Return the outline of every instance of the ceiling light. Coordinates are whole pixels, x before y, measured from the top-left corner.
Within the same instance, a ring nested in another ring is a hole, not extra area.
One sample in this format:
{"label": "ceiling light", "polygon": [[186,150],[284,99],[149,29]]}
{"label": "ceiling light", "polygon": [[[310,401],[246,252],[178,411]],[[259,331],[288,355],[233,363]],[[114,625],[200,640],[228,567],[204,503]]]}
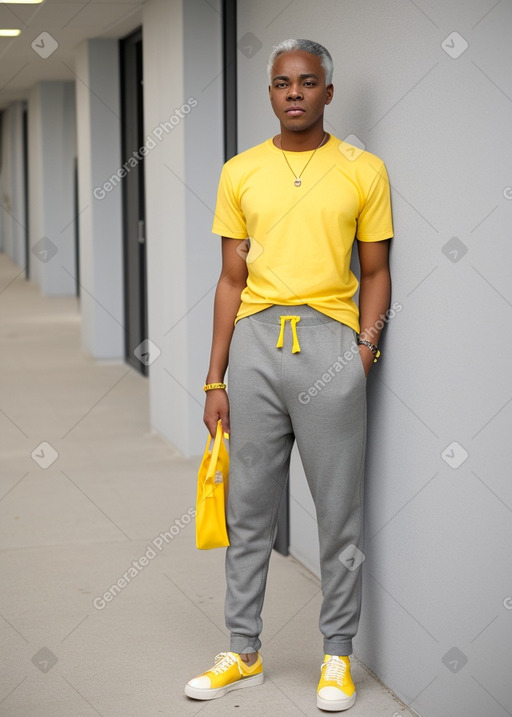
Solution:
{"label": "ceiling light", "polygon": [[43,2],[43,0],[0,0],[0,4],[39,4]]}
{"label": "ceiling light", "polygon": [[0,29],[0,36],[9,37],[14,37],[20,35],[21,30],[17,29]]}

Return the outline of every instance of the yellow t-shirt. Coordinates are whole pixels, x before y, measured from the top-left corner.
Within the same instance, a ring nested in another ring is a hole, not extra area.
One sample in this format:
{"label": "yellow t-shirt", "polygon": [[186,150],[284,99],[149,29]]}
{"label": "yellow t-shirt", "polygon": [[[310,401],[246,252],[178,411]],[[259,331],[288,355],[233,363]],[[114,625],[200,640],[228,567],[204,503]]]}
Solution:
{"label": "yellow t-shirt", "polygon": [[[236,321],[274,305],[296,305],[305,304],[359,331],[359,310],[353,299],[359,283],[349,267],[354,239],[367,242],[389,239],[393,234],[388,176],[383,161],[370,153],[331,137],[312,157],[313,152],[285,152],[292,169],[288,166],[282,151],[270,139],[232,158],[224,165],[219,184],[213,232],[222,236],[243,240],[249,237],[250,247],[247,257],[248,275]],[[302,173],[300,187],[294,186],[295,176]]]}

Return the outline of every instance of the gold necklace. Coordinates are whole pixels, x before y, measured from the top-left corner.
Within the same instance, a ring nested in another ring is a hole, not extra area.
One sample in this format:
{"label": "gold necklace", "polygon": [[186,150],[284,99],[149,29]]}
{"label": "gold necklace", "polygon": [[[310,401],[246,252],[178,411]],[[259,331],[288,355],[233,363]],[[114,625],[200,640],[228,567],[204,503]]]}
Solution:
{"label": "gold necklace", "polygon": [[292,168],[284,151],[281,143],[281,150],[285,159],[285,160],[293,175],[295,177],[294,186],[299,187],[301,186],[301,177],[304,172],[314,156],[317,150],[323,145],[325,141],[327,136],[327,132],[324,132],[324,135],[319,145],[315,149],[305,165],[299,175],[296,175]]}

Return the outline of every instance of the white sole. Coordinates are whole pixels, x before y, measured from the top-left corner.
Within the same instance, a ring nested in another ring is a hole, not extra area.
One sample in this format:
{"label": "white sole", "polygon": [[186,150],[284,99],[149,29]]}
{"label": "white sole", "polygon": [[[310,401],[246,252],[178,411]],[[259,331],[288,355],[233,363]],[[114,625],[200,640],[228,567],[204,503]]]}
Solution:
{"label": "white sole", "polygon": [[337,712],[346,710],[353,706],[356,700],[356,692],[348,699],[342,700],[327,700],[322,698],[317,695],[317,707],[325,711],[330,711]]}
{"label": "white sole", "polygon": [[185,694],[193,699],[208,700],[218,698],[223,696],[227,693],[232,690],[259,685],[263,683],[264,679],[263,673],[261,673],[250,677],[244,678],[228,685],[218,688],[203,689],[191,687],[188,683],[185,687]]}

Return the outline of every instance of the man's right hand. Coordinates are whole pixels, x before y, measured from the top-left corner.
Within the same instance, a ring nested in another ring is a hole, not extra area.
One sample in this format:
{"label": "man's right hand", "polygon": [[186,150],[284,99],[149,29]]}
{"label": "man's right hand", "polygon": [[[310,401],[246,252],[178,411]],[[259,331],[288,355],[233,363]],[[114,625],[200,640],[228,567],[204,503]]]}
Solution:
{"label": "man's right hand", "polygon": [[214,389],[206,392],[206,399],[203,419],[205,424],[209,431],[212,438],[215,438],[218,420],[221,419],[222,424],[222,428],[224,432],[230,433],[229,410],[229,401],[227,393],[225,389]]}

